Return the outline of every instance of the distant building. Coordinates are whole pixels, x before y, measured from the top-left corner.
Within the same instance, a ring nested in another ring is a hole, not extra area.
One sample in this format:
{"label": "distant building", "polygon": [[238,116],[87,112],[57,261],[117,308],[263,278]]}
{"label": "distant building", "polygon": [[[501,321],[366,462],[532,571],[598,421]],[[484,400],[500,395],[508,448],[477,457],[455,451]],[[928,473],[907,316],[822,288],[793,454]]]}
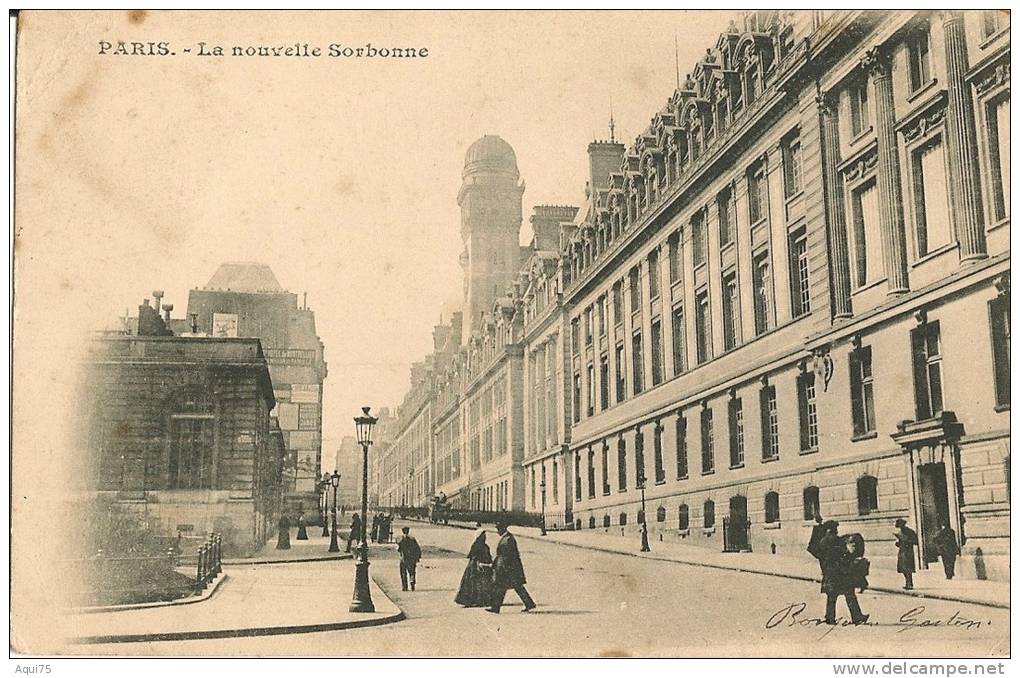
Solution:
{"label": "distant building", "polygon": [[204,288],[189,291],[188,316],[199,332],[218,337],[256,337],[260,339],[272,377],[277,405],[274,415],[278,418],[288,454],[283,477],[289,505],[295,509],[299,503],[307,511],[318,505],[315,483],[321,469],[323,382],[327,374],[323,345],[316,332],[314,312],[298,302],[298,296],[283,289],[267,265],[249,262],[229,262],[221,265]]}
{"label": "distant building", "polygon": [[258,338],[172,337],[158,313],[146,304],[140,307],[141,335],[100,335],[90,342],[84,364],[83,397],[86,452],[80,473],[85,492],[117,503],[136,514],[151,529],[169,536],[200,537],[214,531],[223,534],[225,555],[245,555],[256,551],[273,531],[280,511],[283,456],[282,437],[269,413],[276,405],[269,369]]}
{"label": "distant building", "polygon": [[[344,436],[336,453],[333,469],[338,470],[341,476],[338,491],[338,504],[348,506],[360,506],[362,491],[362,482],[363,468],[362,449],[354,436]],[[375,454],[378,450],[373,446],[369,453]]]}

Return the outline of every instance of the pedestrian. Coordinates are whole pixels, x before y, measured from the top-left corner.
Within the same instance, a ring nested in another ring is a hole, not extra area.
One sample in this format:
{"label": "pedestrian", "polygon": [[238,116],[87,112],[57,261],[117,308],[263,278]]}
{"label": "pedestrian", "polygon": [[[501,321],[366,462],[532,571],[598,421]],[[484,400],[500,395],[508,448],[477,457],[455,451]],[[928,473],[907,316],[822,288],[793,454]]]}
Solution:
{"label": "pedestrian", "polygon": [[524,612],[529,612],[537,606],[525,587],[526,581],[522,563],[515,538],[508,530],[508,525],[503,517],[496,521],[495,527],[501,537],[496,548],[496,554],[493,564],[493,575],[494,587],[492,603],[486,610],[498,614],[508,589],[513,589],[524,603]]}
{"label": "pedestrian", "polygon": [[838,535],[838,522],[829,520],[825,522],[826,532],[819,541],[818,548],[822,570],[822,578],[821,591],[826,594],[825,624],[836,625],[836,605],[839,595],[844,597],[854,625],[864,624],[870,617],[862,613],[854,588],[859,582],[854,563],[855,558],[849,549],[849,544]]}
{"label": "pedestrian", "polygon": [[288,516],[286,514],[282,514],[278,523],[278,541],[276,549],[281,550],[285,550],[290,549],[290,537],[289,533],[290,523]]}
{"label": "pedestrian", "polygon": [[904,590],[913,590],[913,581],[912,576],[916,569],[915,561],[914,548],[918,543],[917,533],[907,526],[907,521],[901,518],[895,521],[896,532],[894,534],[896,546],[898,550],[897,559],[897,571],[904,575],[905,581]]}
{"label": "pedestrian", "polygon": [[935,535],[933,539],[934,546],[941,557],[945,574],[947,580],[952,580],[955,574],[955,564],[957,556],[960,554],[960,549],[955,532],[947,523],[943,523],[942,527]]}
{"label": "pedestrian", "polygon": [[422,556],[421,548],[415,538],[409,535],[409,527],[404,526],[402,530],[402,535],[398,541],[397,548],[400,560],[399,564],[402,590],[407,592],[409,584],[411,592],[415,590],[416,578],[416,567]]}
{"label": "pedestrian", "polygon": [[381,515],[375,512],[372,519],[372,527],[371,538],[374,543],[379,543],[380,523]]}
{"label": "pedestrian", "polygon": [[298,517],[298,532],[296,538],[298,540],[308,540],[307,530],[306,527],[306,522],[302,512]]}
{"label": "pedestrian", "polygon": [[455,600],[457,604],[467,607],[477,607],[486,606],[492,604],[493,592],[492,557],[486,541],[486,534],[483,529],[478,534],[469,550],[468,557],[468,564],[465,568]]}
{"label": "pedestrian", "polygon": [[346,552],[350,553],[352,540],[356,544],[360,538],[361,530],[361,520],[358,512],[352,514],[349,534],[347,539]]}
{"label": "pedestrian", "polygon": [[827,521],[823,522],[819,513],[815,512],[814,518],[815,524],[812,528],[812,530],[806,550],[819,562],[820,568],[822,563],[822,558],[819,546],[822,538],[828,533],[829,529],[838,525],[833,521]]}

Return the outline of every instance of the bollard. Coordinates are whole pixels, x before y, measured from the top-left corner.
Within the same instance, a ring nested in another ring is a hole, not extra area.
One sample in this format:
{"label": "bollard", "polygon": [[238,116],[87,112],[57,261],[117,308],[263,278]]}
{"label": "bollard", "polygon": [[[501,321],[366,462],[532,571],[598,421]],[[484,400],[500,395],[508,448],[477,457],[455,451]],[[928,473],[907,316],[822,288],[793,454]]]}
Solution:
{"label": "bollard", "polygon": [[216,552],[215,571],[216,576],[222,572],[222,535],[216,535],[215,548]]}
{"label": "bollard", "polygon": [[199,589],[204,588],[205,582],[206,552],[206,547],[203,543],[198,549],[197,580],[197,585]]}

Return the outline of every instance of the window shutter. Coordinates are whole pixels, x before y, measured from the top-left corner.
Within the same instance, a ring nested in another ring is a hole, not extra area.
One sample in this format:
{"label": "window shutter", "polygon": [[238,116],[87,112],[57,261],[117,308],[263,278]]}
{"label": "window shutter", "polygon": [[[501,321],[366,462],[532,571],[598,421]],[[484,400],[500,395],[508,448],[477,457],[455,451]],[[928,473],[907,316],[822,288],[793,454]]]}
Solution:
{"label": "window shutter", "polygon": [[852,351],[849,357],[851,404],[854,436],[864,434],[863,391],[861,380],[861,363],[858,351]]}
{"label": "window shutter", "polygon": [[771,453],[771,432],[768,407],[768,388],[766,387],[759,390],[759,405],[761,432],[762,452],[762,458],[768,458]]}
{"label": "window shutter", "polygon": [[797,379],[798,405],[799,416],[800,446],[801,450],[806,450],[810,448],[808,425],[807,381],[806,375],[800,375]]}
{"label": "window shutter", "polygon": [[930,410],[930,400],[927,379],[927,371],[925,347],[925,326],[911,331],[912,355],[914,377],[916,416],[918,420],[929,418],[932,414]]}

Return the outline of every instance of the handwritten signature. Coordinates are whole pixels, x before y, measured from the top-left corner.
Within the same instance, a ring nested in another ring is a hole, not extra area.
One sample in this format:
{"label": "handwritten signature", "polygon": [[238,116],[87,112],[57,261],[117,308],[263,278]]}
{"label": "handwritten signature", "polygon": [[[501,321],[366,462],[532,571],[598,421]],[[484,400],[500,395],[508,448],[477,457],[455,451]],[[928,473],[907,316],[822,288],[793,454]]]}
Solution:
{"label": "handwritten signature", "polygon": [[[966,618],[958,609],[947,617],[938,617],[925,615],[926,606],[920,605],[912,608],[900,615],[896,621],[889,623],[881,623],[873,618],[859,626],[890,626],[899,627],[898,632],[921,628],[954,627],[966,630],[975,630],[991,624],[991,620],[979,620]],[[800,627],[810,627],[829,626],[823,618],[806,614],[807,602],[795,602],[781,608],[771,615],[765,623],[765,629]],[[841,617],[836,619],[836,626],[854,626],[851,620]]]}

